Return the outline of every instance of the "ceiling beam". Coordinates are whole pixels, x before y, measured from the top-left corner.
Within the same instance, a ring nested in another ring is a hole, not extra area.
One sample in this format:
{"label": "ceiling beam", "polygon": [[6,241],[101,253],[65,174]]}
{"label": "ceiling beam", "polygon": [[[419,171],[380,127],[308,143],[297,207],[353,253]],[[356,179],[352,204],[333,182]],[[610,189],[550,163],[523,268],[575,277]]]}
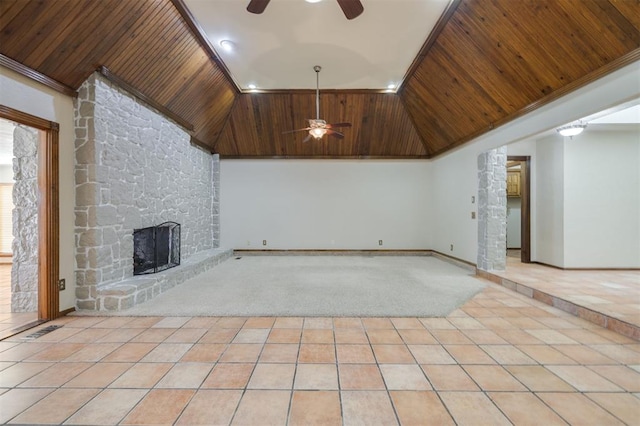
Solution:
{"label": "ceiling beam", "polygon": [[449,4],[436,23],[433,29],[419,51],[418,55],[414,59],[408,69],[398,86],[397,93],[401,94],[405,82],[412,78],[418,68],[427,55],[429,51],[440,35],[457,9],[462,0],[450,0]]}
{"label": "ceiling beam", "polygon": [[210,58],[220,69],[228,80],[233,86],[238,94],[242,91],[240,87],[232,77],[230,71],[224,63],[218,56],[215,50],[211,44],[204,30],[196,20],[185,4],[183,0],[171,0],[172,3],[178,11],[203,49],[205,50]]}
{"label": "ceiling beam", "polygon": [[429,156],[412,155],[402,156],[386,156],[364,155],[353,155],[349,156],[341,155],[323,155],[301,156],[296,155],[276,156],[267,156],[269,155],[262,156],[240,155],[221,155],[220,159],[254,159],[258,160],[265,159],[288,159],[307,160],[305,159],[313,160],[317,159],[346,160],[422,160],[429,160]]}

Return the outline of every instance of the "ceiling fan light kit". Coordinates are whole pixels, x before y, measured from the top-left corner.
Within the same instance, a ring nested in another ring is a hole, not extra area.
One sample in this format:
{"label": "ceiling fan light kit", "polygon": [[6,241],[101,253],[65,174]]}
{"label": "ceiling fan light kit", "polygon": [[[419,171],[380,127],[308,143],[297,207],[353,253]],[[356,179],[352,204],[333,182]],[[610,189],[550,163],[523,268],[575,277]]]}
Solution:
{"label": "ceiling fan light kit", "polygon": [[327,129],[323,126],[326,126],[326,122],[323,121],[325,120],[311,120],[310,119],[312,128],[309,130],[309,134],[314,138],[317,140],[321,139],[327,132]]}
{"label": "ceiling fan light kit", "polygon": [[557,128],[556,131],[561,135],[565,137],[572,137],[577,135],[583,132],[587,125],[581,122],[577,123],[568,125]]}

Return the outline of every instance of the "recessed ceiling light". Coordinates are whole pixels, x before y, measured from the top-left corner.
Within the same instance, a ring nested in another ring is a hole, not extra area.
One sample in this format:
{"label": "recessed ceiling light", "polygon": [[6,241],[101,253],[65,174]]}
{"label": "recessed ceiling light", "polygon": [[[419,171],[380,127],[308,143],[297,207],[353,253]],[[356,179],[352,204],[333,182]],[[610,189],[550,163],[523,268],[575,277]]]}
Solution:
{"label": "recessed ceiling light", "polygon": [[388,85],[387,88],[388,89],[395,89],[396,87],[396,85],[392,83]]}
{"label": "recessed ceiling light", "polygon": [[323,0],[304,0],[308,3],[317,3]]}
{"label": "recessed ceiling light", "polygon": [[254,84],[249,84],[247,87],[252,90],[256,89],[256,85]]}
{"label": "recessed ceiling light", "polygon": [[235,46],[235,44],[231,41],[226,39],[219,42],[220,45],[225,51],[230,52],[234,50]]}

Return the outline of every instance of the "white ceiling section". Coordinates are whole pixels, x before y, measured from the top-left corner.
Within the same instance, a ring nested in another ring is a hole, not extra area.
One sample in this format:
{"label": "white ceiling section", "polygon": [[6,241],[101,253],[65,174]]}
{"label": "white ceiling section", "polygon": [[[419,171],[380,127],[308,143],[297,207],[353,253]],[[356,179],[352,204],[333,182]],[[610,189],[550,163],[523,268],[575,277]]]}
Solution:
{"label": "white ceiling section", "polygon": [[[361,0],[365,11],[354,20],[347,20],[336,0],[323,0],[317,3],[309,3],[304,0],[271,0],[263,14],[253,14],[245,10],[250,0],[185,0],[184,2],[206,34],[218,55],[224,62],[238,86],[244,91],[252,84],[260,90],[297,89],[315,89],[316,77],[312,66],[321,65],[320,89],[367,89],[386,90],[390,84],[399,84],[438,20],[449,4],[449,0]],[[229,53],[220,47],[220,41],[227,39],[235,44],[235,50]]]}
{"label": "white ceiling section", "polygon": [[[589,124],[595,123],[596,124],[636,124],[640,123],[640,104],[637,104],[628,108],[620,110],[604,116],[592,120],[588,120]],[[635,102],[640,102],[639,100]]]}

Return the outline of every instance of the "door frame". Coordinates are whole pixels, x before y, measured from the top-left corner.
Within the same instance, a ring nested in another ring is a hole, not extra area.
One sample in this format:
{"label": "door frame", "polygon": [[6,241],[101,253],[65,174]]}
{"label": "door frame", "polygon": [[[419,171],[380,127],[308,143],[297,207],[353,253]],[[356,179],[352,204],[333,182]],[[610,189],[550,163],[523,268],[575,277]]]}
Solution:
{"label": "door frame", "polygon": [[530,227],[531,207],[530,192],[531,160],[531,156],[507,156],[507,161],[519,161],[521,166],[520,186],[521,194],[521,263],[531,263],[531,225]]}
{"label": "door frame", "polygon": [[39,129],[38,160],[38,188],[39,192],[38,223],[38,320],[51,320],[60,316],[58,283],[59,277],[59,124],[14,109],[0,104],[0,117],[20,124]]}

